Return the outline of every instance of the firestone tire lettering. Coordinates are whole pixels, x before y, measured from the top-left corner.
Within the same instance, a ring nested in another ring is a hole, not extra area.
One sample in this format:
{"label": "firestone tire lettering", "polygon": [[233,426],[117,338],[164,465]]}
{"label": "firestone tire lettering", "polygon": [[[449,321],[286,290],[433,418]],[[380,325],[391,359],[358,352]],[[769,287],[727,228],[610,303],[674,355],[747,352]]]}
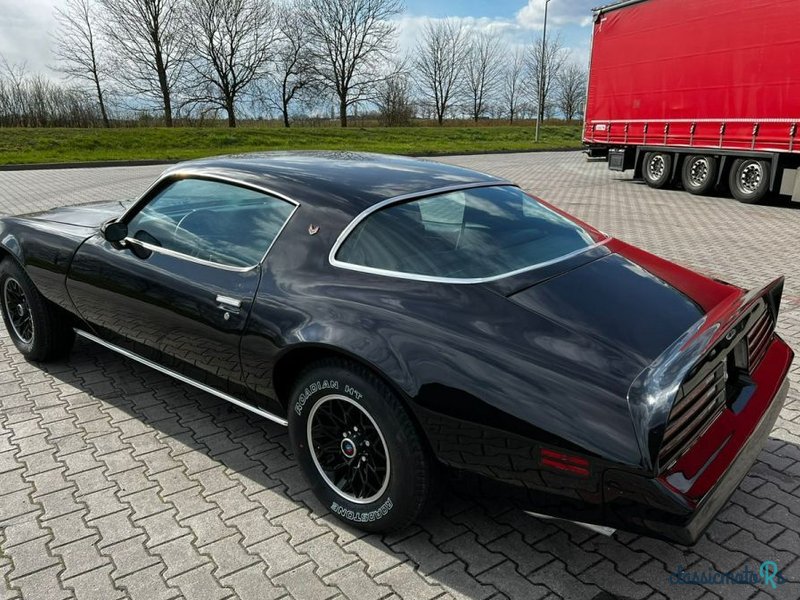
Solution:
{"label": "firestone tire lettering", "polygon": [[331,510],[340,516],[350,521],[362,523],[367,522],[373,522],[385,516],[393,507],[392,498],[388,498],[378,509],[367,512],[360,512],[349,509],[340,505],[334,501],[331,505]]}

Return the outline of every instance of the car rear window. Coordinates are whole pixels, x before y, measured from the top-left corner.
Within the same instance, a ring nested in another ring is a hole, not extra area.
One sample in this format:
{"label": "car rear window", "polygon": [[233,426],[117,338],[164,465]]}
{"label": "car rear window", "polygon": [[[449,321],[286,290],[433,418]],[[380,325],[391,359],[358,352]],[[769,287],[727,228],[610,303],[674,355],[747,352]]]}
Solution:
{"label": "car rear window", "polygon": [[355,226],[337,250],[334,259],[342,266],[358,267],[378,272],[450,279],[477,279],[496,278],[555,260],[593,246],[596,242],[590,232],[513,186],[491,186],[454,191],[387,206],[368,215]]}

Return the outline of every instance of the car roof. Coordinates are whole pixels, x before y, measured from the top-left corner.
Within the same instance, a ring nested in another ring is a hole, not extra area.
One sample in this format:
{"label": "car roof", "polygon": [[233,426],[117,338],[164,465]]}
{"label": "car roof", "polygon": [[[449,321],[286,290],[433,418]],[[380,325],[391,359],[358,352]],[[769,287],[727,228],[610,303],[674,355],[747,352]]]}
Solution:
{"label": "car roof", "polygon": [[400,156],[339,151],[297,151],[293,152],[264,152],[222,156],[182,162],[166,171],[163,176],[187,175],[219,177],[261,187],[290,198],[302,204],[332,205],[356,214],[384,200],[399,196],[419,194],[432,190],[463,185],[486,183],[505,184],[505,180],[472,170],[443,163]]}

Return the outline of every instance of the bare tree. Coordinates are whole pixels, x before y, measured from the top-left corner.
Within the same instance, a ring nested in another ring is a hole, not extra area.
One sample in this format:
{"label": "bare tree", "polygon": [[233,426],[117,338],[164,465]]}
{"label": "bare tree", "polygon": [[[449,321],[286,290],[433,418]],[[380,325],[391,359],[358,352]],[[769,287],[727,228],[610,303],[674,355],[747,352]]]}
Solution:
{"label": "bare tree", "polygon": [[272,74],[275,86],[279,91],[280,97],[276,105],[281,112],[285,128],[290,127],[289,110],[290,103],[305,91],[313,87],[316,82],[315,77],[313,57],[310,46],[311,40],[297,6],[293,5],[281,6],[278,18],[278,26],[279,36],[274,57],[274,68]]}
{"label": "bare tree", "polygon": [[460,21],[446,19],[437,21],[427,21],[417,46],[416,66],[420,80],[420,92],[427,101],[432,104],[437,121],[441,126],[448,110],[462,89],[462,78],[467,52],[465,29]]}
{"label": "bare tree", "polygon": [[350,107],[373,97],[376,84],[386,78],[385,63],[396,50],[395,36],[396,28],[391,19],[401,13],[404,8],[401,0],[304,0],[301,11],[304,24],[310,35],[315,70],[319,78],[338,98],[340,123],[342,127],[347,127],[347,112]]}
{"label": "bare tree", "polygon": [[275,11],[270,0],[187,0],[185,15],[185,39],[187,46],[187,61],[190,71],[188,102],[215,106],[225,110],[229,127],[236,127],[236,108],[237,102],[254,81],[265,76],[276,36]]}
{"label": "bare tree", "polygon": [[411,93],[411,84],[408,73],[402,64],[396,66],[392,74],[379,84],[376,102],[379,112],[381,125],[388,126],[409,126],[414,115],[414,108]]}
{"label": "bare tree", "polygon": [[0,54],[0,126],[29,127],[84,127],[95,126],[101,122],[95,100],[83,90],[72,86],[68,86],[40,75],[30,73],[25,64],[12,64]]}
{"label": "bare tree", "polygon": [[539,122],[543,121],[547,108],[553,103],[553,95],[559,75],[568,57],[568,52],[563,46],[560,35],[547,37],[545,48],[543,50],[541,38],[537,37],[528,48],[527,57],[527,68],[530,78],[530,92],[535,101]]}
{"label": "bare tree", "polygon": [[506,64],[501,76],[501,91],[500,95],[505,114],[508,116],[509,124],[513,124],[521,105],[524,101],[525,93],[526,63],[526,49],[521,46],[516,46],[513,50],[505,53],[507,56]]}
{"label": "bare tree", "polygon": [[566,120],[571,121],[582,111],[586,96],[587,74],[586,69],[573,62],[565,65],[558,76],[558,87],[556,95],[557,104],[559,109],[564,116]]}
{"label": "bare tree", "polygon": [[496,89],[501,77],[501,46],[499,38],[484,31],[479,31],[471,34],[465,61],[465,80],[470,103],[469,111],[472,118],[476,123],[486,110],[486,103]]}
{"label": "bare tree", "polygon": [[99,0],[105,11],[106,18],[104,31],[118,58],[118,64],[114,65],[114,77],[130,91],[141,98],[158,102],[163,109],[165,123],[169,128],[173,123],[172,96],[180,78],[183,62],[182,26],[179,18],[183,0]]}
{"label": "bare tree", "polygon": [[93,87],[95,91],[104,126],[110,127],[101,79],[105,79],[105,72],[101,67],[99,58],[100,44],[95,6],[88,0],[67,0],[63,8],[56,8],[55,15],[58,28],[54,41],[53,53],[61,62],[58,69],[76,79],[88,81]]}

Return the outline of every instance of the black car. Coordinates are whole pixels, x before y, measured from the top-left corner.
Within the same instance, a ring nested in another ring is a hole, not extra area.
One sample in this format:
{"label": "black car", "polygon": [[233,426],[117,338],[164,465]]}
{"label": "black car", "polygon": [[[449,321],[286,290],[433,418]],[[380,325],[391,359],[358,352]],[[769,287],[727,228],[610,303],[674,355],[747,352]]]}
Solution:
{"label": "black car", "polygon": [[782,290],[781,278],[753,293],[713,280],[611,238],[503,180],[466,169],[406,158],[344,153],[266,153],[192,161],[171,168],[136,202],[95,204],[0,220],[0,288],[5,324],[18,350],[30,360],[43,361],[65,355],[77,334],[288,427],[297,459],[321,501],[343,520],[377,532],[406,526],[421,514],[443,464],[489,477],[530,511],[692,543],[714,517],[751,466],[771,430],[787,393],[792,351],[774,332]]}

